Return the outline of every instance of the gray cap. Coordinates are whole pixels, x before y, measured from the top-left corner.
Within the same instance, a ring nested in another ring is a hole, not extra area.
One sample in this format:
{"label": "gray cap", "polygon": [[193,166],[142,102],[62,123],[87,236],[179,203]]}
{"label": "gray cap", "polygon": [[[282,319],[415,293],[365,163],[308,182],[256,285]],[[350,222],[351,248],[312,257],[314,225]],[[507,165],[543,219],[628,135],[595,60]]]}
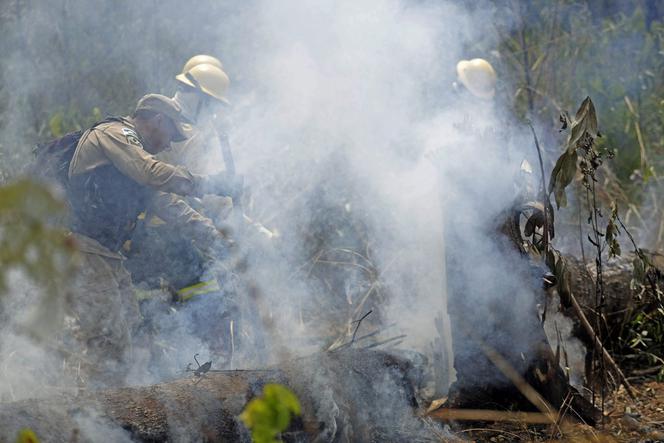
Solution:
{"label": "gray cap", "polygon": [[177,142],[181,142],[187,139],[188,137],[187,133],[183,127],[184,119],[181,108],[175,100],[160,94],[147,94],[139,100],[136,107],[136,111],[143,110],[147,110],[162,114],[171,119],[179,134],[172,141]]}

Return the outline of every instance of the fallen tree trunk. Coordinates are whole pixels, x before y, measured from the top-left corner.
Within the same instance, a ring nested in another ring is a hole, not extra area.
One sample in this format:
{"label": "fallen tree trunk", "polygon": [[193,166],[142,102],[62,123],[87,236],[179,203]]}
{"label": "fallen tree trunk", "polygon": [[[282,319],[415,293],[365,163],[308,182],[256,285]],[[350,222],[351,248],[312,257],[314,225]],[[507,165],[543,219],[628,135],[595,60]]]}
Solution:
{"label": "fallen tree trunk", "polygon": [[[560,298],[562,313],[574,323],[573,335],[581,340],[588,349],[596,349],[598,355],[602,355],[609,366],[613,366],[607,353],[598,348],[608,349],[615,354],[634,351],[627,346],[630,324],[638,314],[657,315],[656,310],[662,307],[660,286],[664,281],[664,254],[641,249],[638,256],[633,250],[616,257],[604,258],[602,265],[603,298],[600,302],[596,288],[597,273],[594,256],[580,258],[567,254],[562,255],[560,262],[563,266],[555,265],[555,288]],[[501,234],[526,256],[534,244],[524,236],[525,230],[521,225],[523,209],[517,205],[508,212],[500,229]],[[644,268],[638,273],[634,273],[635,263]],[[597,347],[598,339],[602,345]],[[633,242],[632,236],[627,234]],[[537,266],[536,259],[533,264]]]}
{"label": "fallen tree trunk", "polygon": [[6,431],[4,437],[9,442],[20,428],[31,428],[41,441],[60,442],[74,440],[81,435],[87,440],[109,441],[108,437],[124,435],[140,441],[214,440],[219,441],[237,441],[246,440],[246,433],[236,418],[253,393],[254,387],[263,381],[278,381],[281,375],[275,371],[230,371],[221,373],[208,374],[196,384],[191,378],[145,387],[131,387],[93,392],[72,396],[14,402],[0,405],[0,428]]}
{"label": "fallen tree trunk", "polygon": [[[632,282],[633,278],[633,262],[636,254],[630,252],[606,261],[603,265],[603,275],[605,291],[605,302],[603,308],[604,319],[597,321],[595,293],[595,270],[594,263],[585,263],[579,258],[568,255],[564,256],[569,274],[569,287],[592,326],[602,324],[602,329],[596,332],[605,341],[604,345],[609,347],[620,338],[627,323],[631,321],[635,313],[642,312],[650,312],[658,306],[658,300],[657,295],[649,284],[633,286]],[[585,331],[574,311],[573,303],[569,293],[564,290],[559,291],[564,314],[575,322],[575,335],[584,341],[587,346],[592,346],[593,340]],[[662,269],[664,269],[664,256],[658,253],[646,253],[656,268],[653,277],[656,283],[661,283]]]}
{"label": "fallen tree trunk", "polygon": [[42,442],[83,441],[121,441],[131,439],[144,442],[183,441],[197,441],[236,442],[249,441],[249,433],[237,418],[249,400],[260,393],[264,384],[273,382],[285,384],[295,391],[303,406],[304,416],[293,423],[290,430],[281,437],[288,441],[310,440],[317,437],[324,441],[423,441],[428,431],[415,416],[414,371],[406,361],[380,351],[347,350],[322,354],[289,362],[281,368],[272,370],[240,370],[209,373],[200,379],[190,378],[144,387],[128,387],[45,399],[31,400],[0,404],[0,430],[5,441],[13,441],[19,429],[31,428]]}

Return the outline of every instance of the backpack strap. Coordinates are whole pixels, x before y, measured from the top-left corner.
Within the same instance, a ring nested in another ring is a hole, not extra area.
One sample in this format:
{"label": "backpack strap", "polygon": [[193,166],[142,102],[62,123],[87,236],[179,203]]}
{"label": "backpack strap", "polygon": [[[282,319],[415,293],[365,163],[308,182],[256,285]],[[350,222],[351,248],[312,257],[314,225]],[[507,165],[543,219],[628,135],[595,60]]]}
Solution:
{"label": "backpack strap", "polygon": [[[77,130],[66,134],[60,137],[41,144],[37,144],[33,149],[33,154],[35,157],[33,172],[35,176],[40,177],[49,182],[61,185],[66,188],[68,180],[68,173],[69,167],[77,146],[81,138],[87,130]],[[102,124],[110,122],[122,122],[122,118],[115,116],[107,116],[107,117],[93,124],[89,129],[93,129]]]}

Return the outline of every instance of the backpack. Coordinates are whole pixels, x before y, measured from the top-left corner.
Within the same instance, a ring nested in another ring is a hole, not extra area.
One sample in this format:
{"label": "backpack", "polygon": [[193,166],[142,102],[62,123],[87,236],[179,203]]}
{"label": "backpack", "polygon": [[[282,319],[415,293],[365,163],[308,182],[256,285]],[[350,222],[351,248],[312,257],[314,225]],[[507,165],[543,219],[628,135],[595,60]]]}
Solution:
{"label": "backpack", "polygon": [[[39,144],[32,150],[35,157],[35,162],[32,169],[34,174],[48,183],[59,186],[66,189],[68,182],[68,173],[70,164],[79,142],[86,130],[80,130],[68,133],[61,137],[44,143]],[[108,117],[91,126],[90,130],[101,124],[113,121],[122,121],[117,117]]]}

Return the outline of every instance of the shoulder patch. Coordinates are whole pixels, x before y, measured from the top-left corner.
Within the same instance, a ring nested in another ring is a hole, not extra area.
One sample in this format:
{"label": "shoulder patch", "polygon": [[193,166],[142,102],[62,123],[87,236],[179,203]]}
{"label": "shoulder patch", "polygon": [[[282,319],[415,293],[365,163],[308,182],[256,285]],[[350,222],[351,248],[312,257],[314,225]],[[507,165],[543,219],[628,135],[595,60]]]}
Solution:
{"label": "shoulder patch", "polygon": [[138,146],[142,146],[137,134],[134,130],[126,127],[122,127],[122,132],[125,136],[128,142],[128,143],[133,144]]}

